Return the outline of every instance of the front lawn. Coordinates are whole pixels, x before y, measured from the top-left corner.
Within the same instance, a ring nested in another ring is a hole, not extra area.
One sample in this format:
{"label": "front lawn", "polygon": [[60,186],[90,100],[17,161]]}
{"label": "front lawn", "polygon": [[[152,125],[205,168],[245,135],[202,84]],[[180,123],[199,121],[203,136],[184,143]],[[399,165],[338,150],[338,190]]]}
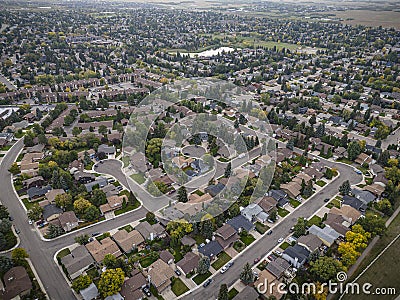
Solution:
{"label": "front lawn", "polygon": [[132,226],[128,224],[129,225],[127,225],[123,227],[119,228],[119,230],[123,230],[124,228],[127,232],[131,232],[133,229],[133,227]]}
{"label": "front lawn", "polygon": [[138,173],[136,174],[132,174],[130,177],[139,184],[143,184],[145,181],[145,179],[143,175]]}
{"label": "front lawn", "polygon": [[171,289],[176,296],[179,296],[183,294],[188,291],[189,291],[189,288],[184,284],[180,278],[173,278],[172,281]]}
{"label": "front lawn", "polygon": [[319,227],[321,226],[322,220],[321,218],[315,215],[311,218],[311,219],[307,221],[307,226],[310,227],[313,225],[315,225]]}
{"label": "front lawn", "polygon": [[228,262],[232,259],[231,258],[226,252],[221,252],[223,253],[220,253],[217,260],[213,263],[212,262],[212,267],[216,270],[220,269],[223,266]]}
{"label": "front lawn", "polygon": [[256,231],[260,233],[260,234],[264,234],[269,228],[268,226],[261,223],[262,222],[257,221],[255,224],[255,227]]}
{"label": "front lawn", "polygon": [[57,258],[61,260],[64,257],[70,254],[71,253],[69,249],[67,248],[66,248],[62,250],[57,254]]}
{"label": "front lawn", "polygon": [[233,287],[230,291],[229,289],[228,295],[228,299],[230,300],[234,298],[239,292],[234,288]]}
{"label": "front lawn", "polygon": [[335,198],[335,199],[332,200],[325,206],[329,208],[335,207],[339,209],[340,207],[340,201]]}
{"label": "front lawn", "polygon": [[299,206],[301,203],[300,201],[292,199],[290,199],[290,202],[291,206],[295,208]]}
{"label": "front lawn", "polygon": [[116,216],[127,212],[135,209],[139,207],[140,206],[140,202],[139,201],[135,199],[134,204],[129,204],[122,208],[115,211],[114,213]]}
{"label": "front lawn", "polygon": [[252,235],[245,232],[243,232],[242,234],[241,232],[240,240],[247,246],[249,246],[253,241],[254,243],[255,239]]}
{"label": "front lawn", "polygon": [[234,249],[238,252],[239,252],[243,251],[246,247],[246,245],[242,242],[239,240],[235,242],[233,246]]}
{"label": "front lawn", "polygon": [[278,209],[278,214],[280,217],[284,217],[289,214],[289,210],[288,212],[287,210],[280,207]]}
{"label": "front lawn", "polygon": [[212,275],[213,274],[209,271],[206,272],[208,273],[203,274],[199,274],[192,278],[193,281],[198,285],[205,281],[206,279]]}
{"label": "front lawn", "polygon": [[286,250],[290,245],[288,242],[284,242],[279,246],[282,250]]}
{"label": "front lawn", "polygon": [[326,185],[326,182],[322,180],[319,180],[315,183],[319,186],[322,187]]}

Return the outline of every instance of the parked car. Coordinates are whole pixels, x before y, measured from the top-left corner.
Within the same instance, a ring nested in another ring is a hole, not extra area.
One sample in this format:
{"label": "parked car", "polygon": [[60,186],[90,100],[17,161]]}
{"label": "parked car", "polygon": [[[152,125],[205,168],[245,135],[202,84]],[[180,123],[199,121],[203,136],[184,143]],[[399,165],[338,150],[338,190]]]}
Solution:
{"label": "parked car", "polygon": [[361,175],[362,173],[363,172],[357,169],[353,170],[358,174]]}
{"label": "parked car", "polygon": [[227,263],[227,266],[230,267],[233,265],[234,265],[234,261],[231,261]]}
{"label": "parked car", "polygon": [[272,234],[272,230],[269,230],[267,233],[267,235],[271,235]]}
{"label": "parked car", "polygon": [[270,255],[266,258],[271,261],[275,260],[275,257],[272,255]]}
{"label": "parked car", "polygon": [[254,264],[258,263],[260,261],[260,257],[259,257],[254,260]]}
{"label": "parked car", "polygon": [[10,214],[9,219],[9,221],[13,221],[14,219]]}
{"label": "parked car", "polygon": [[203,287],[206,287],[210,285],[212,281],[212,279],[208,279],[208,280],[204,282]]}
{"label": "parked car", "polygon": [[227,266],[223,266],[220,271],[221,274],[225,273],[228,269],[228,267]]}
{"label": "parked car", "polygon": [[180,276],[182,273],[177,269],[176,268],[175,272],[177,276]]}
{"label": "parked car", "polygon": [[18,234],[20,234],[20,230],[19,229],[15,227],[15,232]]}
{"label": "parked car", "polygon": [[278,239],[278,243],[282,243],[284,239],[282,238],[284,237],[282,237]]}
{"label": "parked car", "polygon": [[151,297],[152,295],[148,287],[147,286],[143,287],[142,292],[143,290],[143,292],[147,297]]}
{"label": "parked car", "polygon": [[330,199],[329,198],[325,198],[324,200],[325,204],[327,201],[328,203]]}
{"label": "parked car", "polygon": [[275,250],[274,252],[277,256],[281,256],[282,254],[279,250]]}
{"label": "parked car", "polygon": [[97,236],[101,234],[100,232],[95,232],[91,234],[93,238],[94,237]]}
{"label": "parked car", "polygon": [[33,221],[29,219],[28,221],[29,225],[32,225],[33,223]]}

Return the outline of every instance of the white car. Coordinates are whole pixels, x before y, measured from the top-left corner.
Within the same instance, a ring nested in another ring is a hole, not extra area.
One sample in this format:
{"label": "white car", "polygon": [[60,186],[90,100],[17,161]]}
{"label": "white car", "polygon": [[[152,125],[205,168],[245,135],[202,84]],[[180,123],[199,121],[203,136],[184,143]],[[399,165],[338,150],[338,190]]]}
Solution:
{"label": "white car", "polygon": [[29,225],[32,225],[33,223],[33,221],[32,220],[28,220]]}
{"label": "white car", "polygon": [[229,268],[225,266],[223,267],[222,267],[220,272],[221,274],[225,273],[228,269]]}
{"label": "white car", "polygon": [[282,243],[284,239],[282,237],[278,239],[278,243]]}

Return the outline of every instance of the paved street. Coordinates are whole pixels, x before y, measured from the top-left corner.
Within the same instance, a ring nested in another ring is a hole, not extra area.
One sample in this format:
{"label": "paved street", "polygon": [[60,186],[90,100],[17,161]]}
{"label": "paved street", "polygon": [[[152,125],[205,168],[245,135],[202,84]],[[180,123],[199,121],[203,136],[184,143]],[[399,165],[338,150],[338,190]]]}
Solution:
{"label": "paved street", "polygon": [[356,184],[362,180],[362,176],[358,175],[353,171],[353,167],[342,164],[337,164],[320,158],[323,163],[330,167],[334,167],[340,172],[340,176],[314,197],[308,200],[301,206],[275,227],[271,235],[265,235],[259,240],[253,243],[249,249],[235,257],[235,264],[224,274],[217,273],[213,278],[213,282],[206,288],[201,287],[187,295],[181,298],[186,300],[195,299],[214,299],[218,294],[220,285],[224,283],[230,286],[237,280],[244,265],[248,262],[252,264],[257,257],[262,257],[273,249],[278,243],[279,237],[286,237],[290,232],[290,228],[295,225],[299,217],[309,218],[325,204],[324,199],[333,197],[338,192],[338,188],[344,180],[349,180],[351,184]]}
{"label": "paved street", "polygon": [[2,203],[7,206],[10,213],[14,218],[13,224],[21,231],[19,236],[21,240],[20,246],[26,249],[39,276],[45,287],[46,291],[51,299],[58,300],[68,300],[75,299],[75,297],[53,259],[55,253],[62,248],[74,243],[74,237],[85,233],[90,234],[94,232],[103,232],[120,227],[130,222],[144,218],[147,211],[143,208],[129,213],[119,217],[93,226],[82,230],[77,233],[67,235],[51,241],[43,241],[35,231],[28,223],[26,214],[19,200],[14,192],[11,182],[11,175],[8,171],[9,167],[15,160],[23,146],[23,142],[21,138],[4,157],[0,167],[0,181],[1,191],[0,198]]}

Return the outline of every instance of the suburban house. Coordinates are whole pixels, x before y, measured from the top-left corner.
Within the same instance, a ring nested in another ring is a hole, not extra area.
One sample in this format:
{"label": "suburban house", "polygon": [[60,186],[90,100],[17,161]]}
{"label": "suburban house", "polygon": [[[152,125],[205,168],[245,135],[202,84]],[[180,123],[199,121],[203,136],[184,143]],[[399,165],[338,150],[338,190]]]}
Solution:
{"label": "suburban house", "polygon": [[151,225],[146,221],[143,222],[140,222],[135,228],[143,237],[146,240],[152,240],[155,238],[163,236],[165,234],[165,230],[159,223]]}
{"label": "suburban house", "polygon": [[321,228],[315,225],[312,225],[308,230],[308,232],[317,236],[326,246],[330,247],[337,239],[337,238],[342,235],[336,231],[332,228],[328,226],[326,226],[323,228]]}
{"label": "suburban house", "polygon": [[241,215],[245,217],[248,221],[252,222],[259,221],[263,223],[267,220],[269,216],[259,205],[255,203],[252,203],[250,204],[241,210]]}
{"label": "suburban house", "polygon": [[136,300],[143,299],[144,296],[141,289],[147,285],[147,281],[145,277],[139,270],[135,269],[133,269],[131,273],[131,277],[123,283],[120,293],[124,300]]}
{"label": "suburban house", "polygon": [[360,153],[356,159],[355,158],[355,162],[359,164],[360,165],[366,164],[369,165],[373,162],[373,159],[368,155],[364,153]]}
{"label": "suburban house", "polygon": [[107,179],[103,177],[98,177],[96,180],[86,183],[85,186],[87,192],[91,192],[94,186],[98,185],[99,187],[100,188],[105,187],[108,183]]}
{"label": "suburban house", "polygon": [[342,206],[346,205],[350,206],[359,211],[363,213],[365,212],[367,208],[367,204],[362,201],[361,200],[350,196],[346,195],[343,197]]}
{"label": "suburban house", "polygon": [[176,265],[179,270],[185,275],[186,275],[196,270],[199,262],[200,258],[199,256],[192,252],[189,252],[185,254],[185,255]]}
{"label": "suburban house", "polygon": [[236,231],[231,225],[227,224],[226,224],[221,227],[215,232],[215,240],[221,245],[223,249],[225,249],[233,245],[233,243],[237,241],[239,238],[239,236]]}
{"label": "suburban house", "polygon": [[310,254],[310,252],[305,248],[297,244],[296,245],[288,247],[289,248],[285,249],[282,255],[282,258],[289,262],[290,264],[296,268],[299,268],[305,264]]}
{"label": "suburban house", "polygon": [[369,203],[374,201],[376,200],[376,196],[374,194],[367,190],[352,189],[351,192],[354,196],[356,198],[368,205]]}
{"label": "suburban house", "polygon": [[231,226],[239,233],[243,230],[244,230],[247,232],[248,232],[253,229],[254,229],[255,225],[242,215],[241,214],[227,221],[227,225],[228,224]]}
{"label": "suburban house", "polygon": [[95,180],[95,175],[91,173],[80,171],[78,171],[74,173],[74,178],[75,180],[81,182],[79,183],[86,184],[92,182]]}
{"label": "suburban house", "polygon": [[321,239],[317,236],[311,233],[310,233],[306,235],[303,235],[297,239],[297,243],[301,246],[305,247],[308,251],[313,252],[319,249],[322,245],[323,244]]}
{"label": "suburban house", "polygon": [[262,198],[261,199],[258,203],[258,205],[262,208],[264,212],[268,214],[274,209],[275,209],[278,203],[278,201],[274,199],[275,198],[268,196],[266,196]]}
{"label": "suburban house", "polygon": [[62,189],[53,189],[49,191],[45,194],[46,199],[51,203],[54,203],[55,201],[56,196],[58,195],[65,194],[65,191]]}
{"label": "suburban house", "polygon": [[125,253],[128,253],[135,249],[139,247],[144,243],[144,239],[140,233],[136,230],[133,230],[129,232],[124,229],[120,229],[122,230],[119,230],[112,236],[114,240],[120,247]]}
{"label": "suburban house", "polygon": [[127,202],[128,200],[126,195],[118,196],[119,195],[115,195],[107,197],[107,203],[102,205],[100,205],[100,210],[102,214],[119,209],[122,207],[124,201]]}
{"label": "suburban house", "polygon": [[[254,286],[260,286],[260,291],[265,291],[265,292],[261,294],[265,297],[268,297],[273,296],[277,299],[279,299],[284,295],[279,293],[277,287],[271,290],[267,287],[273,285],[277,286],[284,281],[282,279],[278,279],[272,274],[267,270],[263,270],[259,273],[259,277],[254,284]],[[248,298],[235,298],[240,295],[238,294],[237,296],[232,299],[239,300],[246,299]],[[248,286],[251,289],[255,291],[255,289]],[[267,282],[267,286],[265,285]],[[255,298],[253,299],[257,299],[259,298]]]}
{"label": "suburban house", "polygon": [[168,250],[164,250],[159,253],[160,260],[161,259],[168,264],[172,264],[174,261],[174,257]]}
{"label": "suburban house", "polygon": [[117,257],[121,256],[122,254],[116,243],[109,237],[105,237],[100,243],[97,239],[95,239],[91,242],[87,244],[86,243],[86,247],[97,263],[101,263],[103,260],[106,254],[111,254]]}
{"label": "suburban house", "polygon": [[106,154],[107,157],[113,156],[116,152],[115,145],[109,146],[105,144],[100,144],[98,148],[97,153],[102,153]]}
{"label": "suburban house", "polygon": [[213,240],[198,249],[199,253],[200,253],[204,256],[208,256],[211,260],[224,250],[220,244],[215,240]]}
{"label": "suburban house", "polygon": [[282,277],[287,270],[288,270],[290,266],[289,262],[284,259],[280,257],[279,257],[269,262],[266,268],[266,270],[267,270],[278,279]]}
{"label": "suburban house", "polygon": [[95,284],[92,282],[86,289],[80,290],[80,293],[83,299],[84,300],[90,300],[97,299],[98,295],[99,297],[99,292]]}
{"label": "suburban house", "polygon": [[294,198],[295,198],[301,194],[301,183],[299,183],[295,181],[291,181],[291,182],[285,184],[281,184],[281,188],[289,197]]}
{"label": "suburban house", "polygon": [[171,279],[174,275],[174,272],[172,268],[166,263],[160,259],[156,261],[147,268],[147,271],[145,271],[145,275],[148,276],[150,283],[155,287],[158,292],[159,293],[160,293],[166,289],[171,283]]}
{"label": "suburban house", "polygon": [[249,300],[255,300],[259,299],[259,295],[255,289],[249,286],[247,286],[232,299],[236,300],[240,300],[244,299]]}
{"label": "suburban house", "polygon": [[29,294],[32,288],[32,283],[27,272],[25,268],[21,266],[16,266],[7,271],[4,275],[3,279],[5,287],[4,287],[3,291],[0,291],[0,298],[4,300],[19,299],[23,296]]}
{"label": "suburban house", "polygon": [[88,251],[85,246],[81,245],[71,250],[69,254],[65,256],[61,259],[61,263],[63,264],[72,280],[79,276],[94,263],[94,260]]}
{"label": "suburban house", "polygon": [[55,220],[56,220],[58,224],[58,218],[63,212],[63,210],[55,205],[56,204],[49,204],[43,207],[43,209],[42,216],[45,221],[49,222]]}
{"label": "suburban house", "polygon": [[23,181],[23,186],[28,189],[32,187],[40,187],[44,184],[44,180],[42,176],[37,176],[30,178]]}
{"label": "suburban house", "polygon": [[350,206],[346,205],[344,205],[339,209],[335,207],[332,207],[329,212],[328,215],[331,214],[341,215],[346,221],[350,223],[350,225],[353,225],[362,215],[359,211]]}
{"label": "suburban house", "polygon": [[34,186],[28,189],[27,192],[30,202],[32,200],[34,200],[45,196],[46,193],[52,189],[52,188],[49,184],[48,186],[42,187],[38,187]]}
{"label": "suburban house", "polygon": [[74,212],[72,211],[67,211],[58,216],[58,219],[60,223],[60,225],[66,233],[78,227],[78,219]]}

